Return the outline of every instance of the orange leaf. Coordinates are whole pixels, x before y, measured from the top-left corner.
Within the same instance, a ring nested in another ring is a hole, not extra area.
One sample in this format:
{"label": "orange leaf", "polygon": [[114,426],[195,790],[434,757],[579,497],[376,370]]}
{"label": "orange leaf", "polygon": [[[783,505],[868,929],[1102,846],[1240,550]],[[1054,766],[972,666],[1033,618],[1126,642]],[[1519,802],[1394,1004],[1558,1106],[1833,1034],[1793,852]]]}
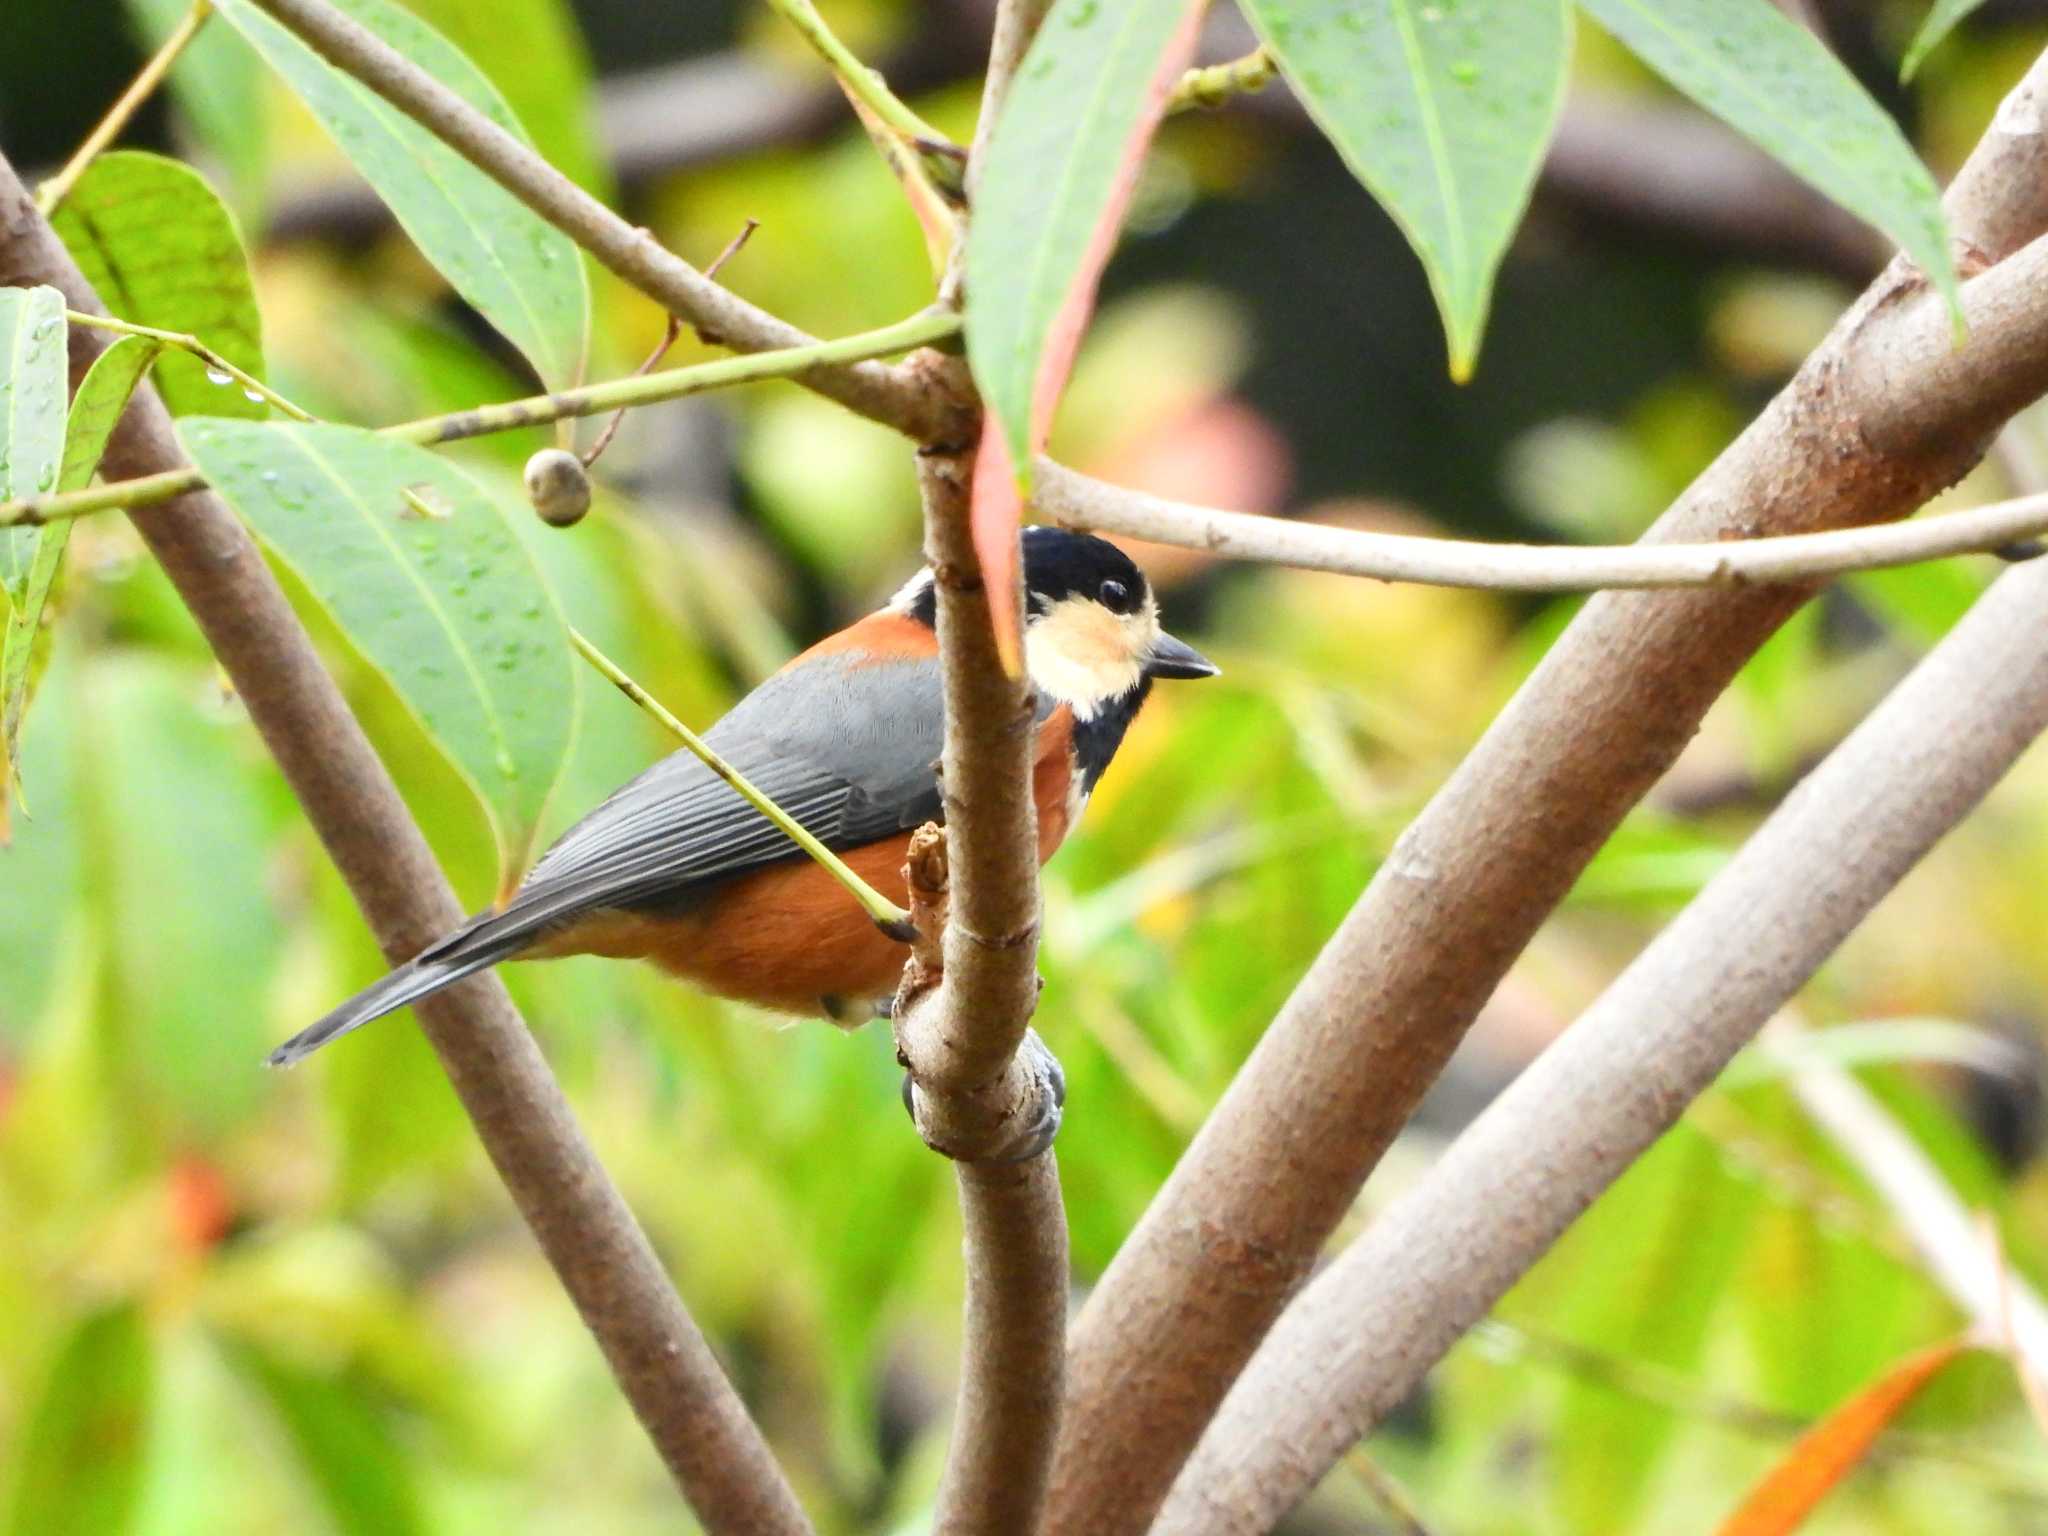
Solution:
{"label": "orange leaf", "polygon": [[989,607],[997,650],[1007,676],[1021,676],[1021,618],[1015,597],[1022,500],[1019,482],[1001,426],[992,415],[985,417],[971,488],[970,529]]}
{"label": "orange leaf", "polygon": [[1867,1452],[1876,1438],[1942,1368],[1972,1345],[1962,1338],[1926,1348],[1907,1356],[1807,1431],[1720,1528],[1720,1536],[1782,1536],[1796,1529]]}

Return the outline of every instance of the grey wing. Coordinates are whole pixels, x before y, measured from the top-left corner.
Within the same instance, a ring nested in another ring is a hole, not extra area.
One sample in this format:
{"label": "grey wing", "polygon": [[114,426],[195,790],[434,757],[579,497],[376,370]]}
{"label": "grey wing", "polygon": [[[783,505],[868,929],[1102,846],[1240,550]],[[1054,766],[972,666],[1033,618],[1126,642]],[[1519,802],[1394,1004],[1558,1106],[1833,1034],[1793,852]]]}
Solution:
{"label": "grey wing", "polygon": [[[935,771],[943,740],[942,693],[937,659],[875,662],[864,657],[827,655],[810,662],[795,678],[783,673],[766,681],[704,735],[724,759],[834,851],[858,846],[937,817],[941,811]],[[692,754],[679,750],[620,789],[562,836],[537,863],[498,920],[515,919],[529,933],[584,910],[670,905],[713,883],[801,855],[794,843]]]}
{"label": "grey wing", "polygon": [[[269,1060],[283,1066],[372,1020],[523,951],[536,937],[594,909],[674,906],[723,879],[802,855],[794,843],[695,757],[677,752],[618,791],[555,842],[504,908],[479,914],[279,1047]],[[770,678],[705,735],[725,759],[829,846],[840,850],[876,840],[940,814],[935,768],[944,736],[938,661],[870,662],[830,655],[809,661],[798,678]]]}

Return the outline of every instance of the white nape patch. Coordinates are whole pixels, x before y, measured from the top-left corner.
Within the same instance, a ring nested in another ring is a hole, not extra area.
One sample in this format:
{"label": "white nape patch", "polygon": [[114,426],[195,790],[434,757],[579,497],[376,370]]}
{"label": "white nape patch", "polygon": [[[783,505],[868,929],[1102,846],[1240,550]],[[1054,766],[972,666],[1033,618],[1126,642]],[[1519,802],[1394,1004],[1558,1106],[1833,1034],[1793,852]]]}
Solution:
{"label": "white nape patch", "polygon": [[1134,689],[1142,678],[1144,661],[1159,633],[1155,606],[1149,602],[1135,614],[1120,615],[1088,597],[1066,597],[1042,615],[1028,620],[1024,637],[1026,668],[1034,684],[1045,694],[1068,705],[1077,721],[1091,720],[1103,704]]}
{"label": "white nape patch", "polygon": [[910,577],[894,594],[885,606],[889,610],[907,614],[912,611],[921,595],[932,588],[935,574],[928,565]]}

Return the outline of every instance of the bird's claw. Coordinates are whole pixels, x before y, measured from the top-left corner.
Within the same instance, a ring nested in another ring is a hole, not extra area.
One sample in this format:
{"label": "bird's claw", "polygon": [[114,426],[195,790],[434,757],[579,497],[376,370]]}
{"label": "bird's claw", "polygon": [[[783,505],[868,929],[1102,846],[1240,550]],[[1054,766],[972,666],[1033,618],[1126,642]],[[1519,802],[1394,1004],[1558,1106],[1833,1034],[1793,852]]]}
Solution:
{"label": "bird's claw", "polygon": [[[1030,1161],[1052,1148],[1063,1119],[1066,1085],[1063,1067],[1035,1031],[1027,1029],[1017,1055],[1030,1079],[1030,1093],[1014,1133],[987,1154],[966,1159],[945,1146],[934,1143],[934,1150],[959,1160],[995,1165],[1011,1165]],[[914,1077],[906,1071],[902,1081],[902,1102],[914,1125],[924,1132],[917,1115],[917,1087]]]}
{"label": "bird's claw", "polygon": [[1064,1071],[1058,1060],[1033,1030],[1027,1030],[1019,1052],[1031,1072],[1033,1081],[1032,1115],[1017,1141],[1004,1154],[989,1160],[1005,1164],[1026,1162],[1051,1149],[1062,1123],[1066,1089]]}

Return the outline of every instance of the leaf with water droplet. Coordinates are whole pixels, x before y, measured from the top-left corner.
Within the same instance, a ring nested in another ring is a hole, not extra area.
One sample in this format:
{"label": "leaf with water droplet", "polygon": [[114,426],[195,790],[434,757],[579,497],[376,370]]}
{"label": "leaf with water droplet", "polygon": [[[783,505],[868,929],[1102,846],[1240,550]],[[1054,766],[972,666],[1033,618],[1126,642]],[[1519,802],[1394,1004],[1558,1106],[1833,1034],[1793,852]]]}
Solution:
{"label": "leaf with water droplet", "polygon": [[[63,324],[64,300],[55,288],[0,288],[0,501],[46,492],[54,482],[63,455],[67,379],[65,350],[36,343],[36,328]],[[0,580],[12,605],[22,603],[36,544],[34,528],[0,528]]]}
{"label": "leaf with water droplet", "polygon": [[[523,352],[546,383],[555,388],[573,382],[582,366],[590,300],[584,267],[574,244],[440,140],[362,85],[333,68],[250,0],[217,0],[216,10],[256,48],[318,119],[384,201],[422,253],[469,303]],[[391,0],[336,0],[343,11],[508,131],[524,140],[525,132],[488,79],[447,39]]]}
{"label": "leaf with water droplet", "polygon": [[[198,338],[231,364],[260,381],[265,376],[260,320],[245,253],[235,220],[200,174],[177,161],[140,151],[113,151],[98,157],[52,216],[52,224],[98,294],[119,318]],[[222,389],[233,381],[184,352],[167,351],[156,366],[154,379],[165,404],[176,415],[201,413],[263,418],[268,407],[243,400],[239,391]]]}
{"label": "leaf with water droplet", "polygon": [[[559,610],[538,567],[521,545],[510,555],[493,553],[506,527],[502,510],[463,472],[424,449],[348,426],[191,419],[180,425],[186,447],[217,489],[304,584],[371,664],[384,674],[436,744],[476,791],[494,831],[508,878],[523,868],[545,804],[564,768],[575,725],[577,682]],[[393,515],[403,490],[428,493],[448,514],[432,523],[433,541],[450,559],[430,562],[412,535],[420,526]],[[550,620],[547,640],[522,645],[510,667],[500,665],[506,643],[531,632],[515,615],[537,606]],[[306,486],[308,493],[289,505],[276,492],[285,483]],[[484,573],[455,584],[445,574],[475,564]]]}
{"label": "leaf with water droplet", "polygon": [[[1570,54],[1569,7],[1560,0],[1469,0],[1453,9],[1406,0],[1247,0],[1247,13],[1311,115],[1358,178],[1395,219],[1424,265],[1446,329],[1453,378],[1467,378],[1476,360],[1498,268],[1526,206],[1562,103]],[[1483,78],[1484,93],[1469,89]]]}
{"label": "leaf with water droplet", "polygon": [[1943,294],[1960,324],[1960,295],[1937,185],[1904,134],[1823,43],[1769,0],[1583,0],[1585,12],[1685,94],[1735,128],[1816,189],[1894,240]]}
{"label": "leaf with water droplet", "polygon": [[[106,437],[140,374],[157,351],[156,343],[129,337],[104,353],[82,383],[67,432],[65,413],[66,365],[63,347],[35,346],[30,338],[63,331],[63,301],[56,289],[0,289],[0,501],[34,490],[76,489],[89,481]],[[4,636],[0,636],[0,839],[6,835],[10,794],[19,782],[18,740],[27,704],[35,643],[71,524],[64,520],[50,526],[0,529],[0,572],[8,598]]]}

